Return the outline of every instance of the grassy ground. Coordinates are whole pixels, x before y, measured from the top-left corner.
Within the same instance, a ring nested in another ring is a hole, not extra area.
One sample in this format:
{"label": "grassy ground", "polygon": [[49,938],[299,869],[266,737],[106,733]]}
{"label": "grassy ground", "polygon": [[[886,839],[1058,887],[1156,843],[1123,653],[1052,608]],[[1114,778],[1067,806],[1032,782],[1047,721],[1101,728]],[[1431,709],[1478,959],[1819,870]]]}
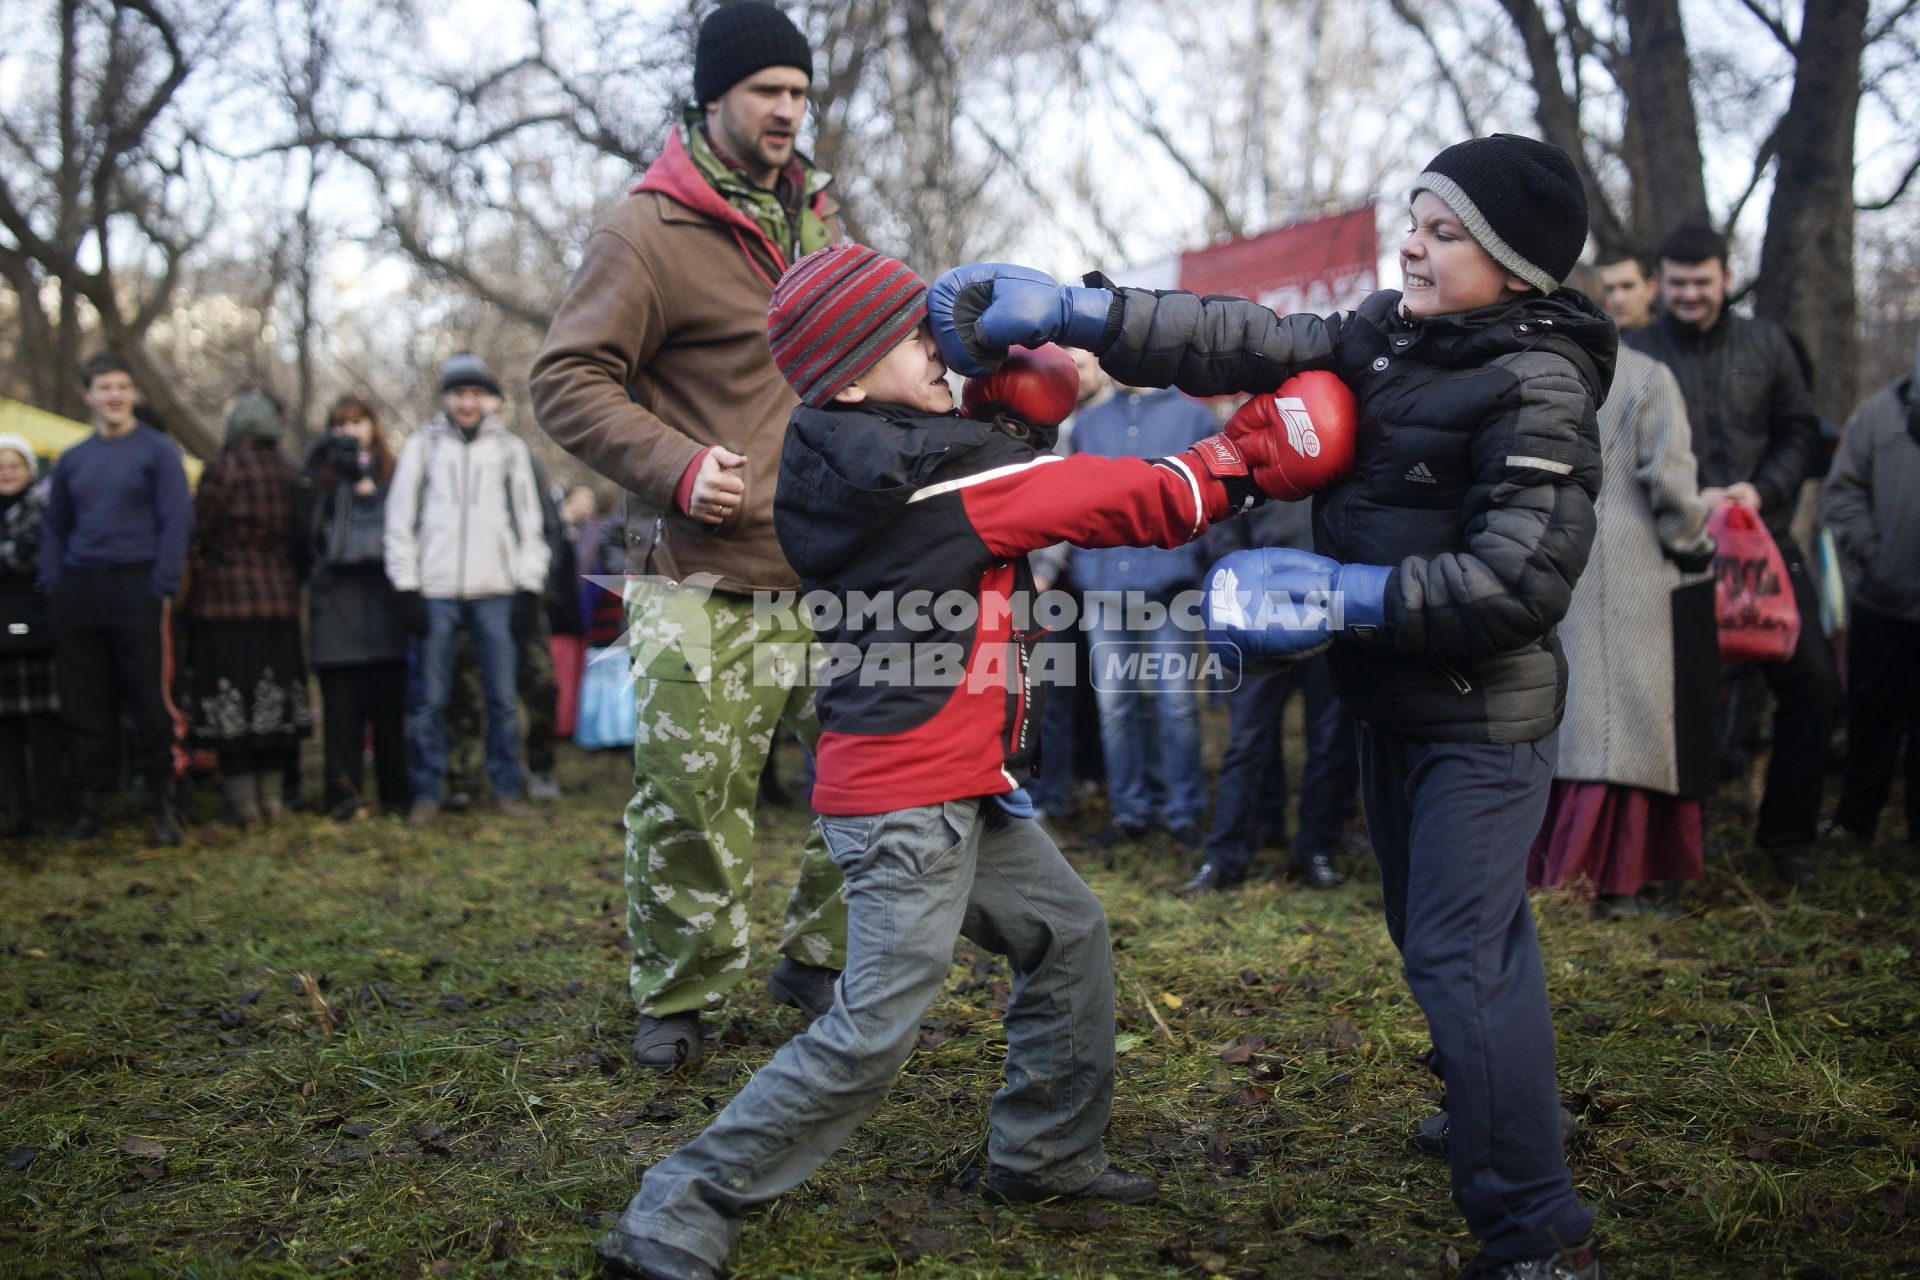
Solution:
{"label": "grassy ground", "polygon": [[[625,784],[618,758],[574,756],[562,765],[570,799],[539,825],[462,815],[423,835],[385,820],[345,828],[298,816],[265,835],[204,834],[184,850],[144,851],[130,832],[88,850],[32,845],[0,868],[0,1275],[585,1275],[604,1214],[621,1206],[646,1166],[689,1137],[801,1023],[749,982],[730,1006],[719,1048],[699,1067],[664,1078],[629,1068],[617,815]],[[1424,1031],[1378,920],[1371,872],[1325,895],[1265,884],[1194,907],[1170,895],[1188,868],[1166,850],[1143,848],[1083,870],[1113,917],[1121,998],[1120,1084],[1110,1146],[1117,1159],[1164,1179],[1161,1202],[1144,1208],[997,1208],[977,1196],[987,1099],[999,1069],[1005,971],[965,949],[892,1099],[820,1176],[747,1225],[736,1277],[1450,1276],[1471,1247],[1447,1199],[1445,1167],[1412,1151],[1406,1131],[1430,1106]],[[1687,919],[1598,923],[1563,895],[1537,901],[1559,1029],[1562,1091],[1583,1119],[1570,1156],[1582,1193],[1600,1208],[1612,1272],[1623,1277],[1887,1276],[1920,1274],[1919,1124],[1920,952],[1915,854],[1897,843],[1823,853],[1828,873],[1809,893],[1776,889],[1732,808],[1714,819],[1724,848]],[[756,922],[768,934],[789,880],[801,817],[771,810],[760,843]]]}

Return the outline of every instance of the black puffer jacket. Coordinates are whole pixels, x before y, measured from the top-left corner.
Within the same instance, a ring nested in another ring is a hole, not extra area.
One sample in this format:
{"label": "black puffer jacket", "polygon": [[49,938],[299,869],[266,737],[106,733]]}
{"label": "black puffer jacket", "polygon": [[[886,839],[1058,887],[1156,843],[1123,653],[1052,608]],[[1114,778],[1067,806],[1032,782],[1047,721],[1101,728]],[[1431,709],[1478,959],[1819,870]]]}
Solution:
{"label": "black puffer jacket", "polygon": [[1421,740],[1511,742],[1536,740],[1557,727],[1564,702],[1567,669],[1554,633],[1590,551],[1601,464],[1595,409],[1611,382],[1618,337],[1613,323],[1573,290],[1415,323],[1402,318],[1398,291],[1373,293],[1355,313],[1284,316],[1240,299],[1123,289],[1116,328],[1100,362],[1110,375],[1132,386],[1174,385],[1193,394],[1271,391],[1295,371],[1330,368],[1355,390],[1362,411],[1355,471],[1315,499],[1315,549],[1342,562],[1390,565],[1384,636],[1347,636],[1329,655],[1348,710],[1375,729]]}
{"label": "black puffer jacket", "polygon": [[1667,365],[1679,382],[1685,402],[1702,487],[1724,487],[1742,481],[1752,483],[1762,496],[1762,518],[1784,550],[1792,546],[1786,534],[1801,483],[1808,477],[1819,449],[1819,422],[1798,361],[1784,330],[1771,322],[1724,312],[1712,330],[1704,333],[1666,314],[1626,337],[1627,344]]}

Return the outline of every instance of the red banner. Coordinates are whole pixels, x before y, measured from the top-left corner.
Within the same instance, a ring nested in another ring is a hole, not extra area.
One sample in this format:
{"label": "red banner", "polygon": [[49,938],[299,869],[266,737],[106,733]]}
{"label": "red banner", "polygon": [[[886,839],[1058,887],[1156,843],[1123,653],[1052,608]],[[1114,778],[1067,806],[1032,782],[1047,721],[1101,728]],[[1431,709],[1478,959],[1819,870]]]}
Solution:
{"label": "red banner", "polygon": [[1294,224],[1251,237],[1237,239],[1181,255],[1178,259],[1120,274],[1120,283],[1179,288],[1201,294],[1228,294],[1249,298],[1282,314],[1304,311],[1324,314],[1353,307],[1378,286],[1378,238],[1375,211],[1370,204],[1347,212]]}

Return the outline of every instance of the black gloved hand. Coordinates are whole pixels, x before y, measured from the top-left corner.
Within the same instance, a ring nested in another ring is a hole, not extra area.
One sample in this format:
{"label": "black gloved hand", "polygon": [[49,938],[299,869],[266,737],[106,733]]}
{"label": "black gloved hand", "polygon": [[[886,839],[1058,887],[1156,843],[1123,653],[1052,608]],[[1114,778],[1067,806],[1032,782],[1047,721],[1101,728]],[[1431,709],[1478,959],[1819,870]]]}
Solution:
{"label": "black gloved hand", "polygon": [[424,636],[429,631],[429,620],[424,598],[419,591],[401,591],[396,593],[396,601],[400,619],[405,630],[412,636]]}
{"label": "black gloved hand", "polygon": [[542,599],[538,593],[524,590],[515,592],[512,606],[511,631],[515,640],[524,641],[533,637],[537,628],[539,610],[542,606]]}

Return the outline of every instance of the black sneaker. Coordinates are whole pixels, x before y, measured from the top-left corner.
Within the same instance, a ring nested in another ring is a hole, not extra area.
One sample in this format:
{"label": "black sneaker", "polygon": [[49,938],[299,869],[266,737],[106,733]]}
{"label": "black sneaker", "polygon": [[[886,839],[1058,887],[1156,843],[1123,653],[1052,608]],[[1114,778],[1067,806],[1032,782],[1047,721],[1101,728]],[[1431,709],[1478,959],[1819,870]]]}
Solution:
{"label": "black sneaker", "polygon": [[155,805],[152,838],[155,846],[172,847],[181,845],[185,837],[179,819],[169,799],[162,799]]}
{"label": "black sneaker", "polygon": [[1228,873],[1212,862],[1205,862],[1188,882],[1182,885],[1177,892],[1180,897],[1186,899],[1199,898],[1234,888],[1241,883],[1242,877]]}
{"label": "black sneaker", "polygon": [[[1413,1146],[1422,1153],[1438,1157],[1447,1157],[1450,1153],[1450,1116],[1446,1110],[1440,1110],[1425,1117],[1416,1124],[1410,1139]],[[1559,1109],[1562,1147],[1569,1144],[1577,1130],[1577,1119],[1570,1110],[1563,1106]]]}
{"label": "black sneaker", "polygon": [[833,1007],[834,985],[840,971],[808,964],[784,956],[765,982],[767,990],[779,1002],[801,1010],[811,1019],[817,1019]]}
{"label": "black sneaker", "polygon": [[636,1065],[649,1069],[665,1071],[700,1059],[705,1051],[698,1012],[683,1012],[657,1018],[649,1015],[641,1015],[639,1030],[632,1045],[631,1052]]}
{"label": "black sneaker", "polygon": [[1313,889],[1329,889],[1345,883],[1347,877],[1334,866],[1330,855],[1325,852],[1314,852],[1295,859],[1292,869],[1292,877],[1296,882]]}
{"label": "black sneaker", "polygon": [[1128,1171],[1110,1165],[1089,1183],[1074,1191],[1065,1191],[1041,1185],[998,1167],[990,1168],[983,1182],[984,1191],[991,1198],[1009,1202],[1031,1203],[1055,1199],[1099,1199],[1131,1204],[1148,1202],[1158,1194],[1159,1184],[1153,1177]]}
{"label": "black sneaker", "polygon": [[1523,1260],[1495,1260],[1480,1254],[1460,1273],[1459,1280],[1606,1280],[1606,1274],[1600,1263],[1593,1238],[1589,1238],[1561,1252],[1547,1257]]}
{"label": "black sneaker", "polygon": [[624,1280],[714,1280],[717,1274],[715,1269],[690,1253],[658,1242],[632,1235],[615,1227],[596,1244],[595,1253],[601,1265],[601,1274]]}
{"label": "black sneaker", "polygon": [[1111,822],[1086,839],[1086,843],[1089,847],[1103,850],[1112,849],[1120,845],[1136,843],[1142,840],[1147,834],[1147,828],[1116,822]]}
{"label": "black sneaker", "polygon": [[1809,884],[1817,878],[1817,867],[1806,845],[1792,845],[1769,850],[1777,875],[1785,882],[1795,887]]}

